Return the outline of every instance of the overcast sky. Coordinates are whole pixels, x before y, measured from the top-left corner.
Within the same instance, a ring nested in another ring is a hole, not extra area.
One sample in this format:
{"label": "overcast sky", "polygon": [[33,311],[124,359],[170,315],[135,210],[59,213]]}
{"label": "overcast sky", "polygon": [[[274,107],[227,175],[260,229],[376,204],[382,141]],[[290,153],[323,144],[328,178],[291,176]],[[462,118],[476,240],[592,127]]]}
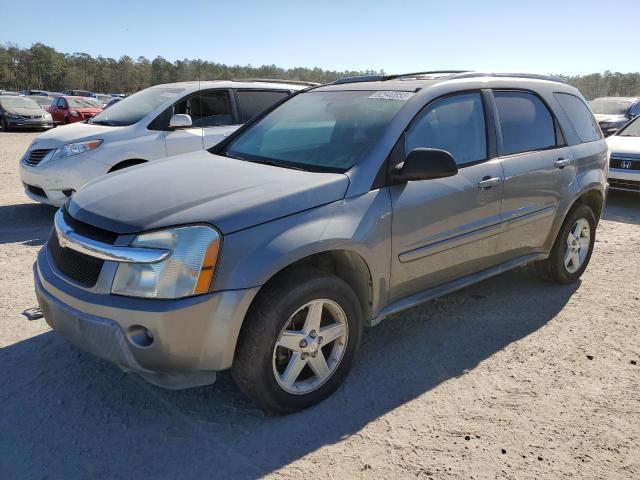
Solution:
{"label": "overcast sky", "polygon": [[523,1],[432,1],[428,0],[394,1],[248,1],[244,0],[204,1],[179,0],[39,1],[0,0],[0,41],[15,43],[24,48],[39,41],[66,53],[79,52],[118,58],[123,55],[154,57],[159,55],[168,59],[197,58],[228,64],[253,65],[273,64],[283,67],[301,66],[340,70],[384,69],[388,73],[438,69],[469,69],[489,71],[529,71],[570,74],[610,71],[640,72],[640,51],[638,47],[638,33],[640,29],[640,0],[598,1],[547,0]]}

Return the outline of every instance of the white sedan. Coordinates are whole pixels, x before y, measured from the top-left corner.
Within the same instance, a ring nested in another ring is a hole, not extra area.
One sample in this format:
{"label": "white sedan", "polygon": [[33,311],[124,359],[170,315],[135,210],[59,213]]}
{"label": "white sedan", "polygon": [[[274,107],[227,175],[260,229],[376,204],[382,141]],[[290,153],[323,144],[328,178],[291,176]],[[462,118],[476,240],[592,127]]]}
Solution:
{"label": "white sedan", "polygon": [[227,81],[185,82],[160,85],[143,90],[117,103],[89,120],[57,128],[41,135],[34,140],[20,161],[20,174],[27,195],[34,200],[60,207],[75,191],[94,178],[123,168],[174,155],[210,148],[237,129],[249,119],[292,93],[309,85],[297,82],[252,80],[239,82]]}
{"label": "white sedan", "polygon": [[611,153],[610,159],[609,180],[609,184],[612,189],[640,192],[640,117],[635,118],[615,134],[606,139]]}

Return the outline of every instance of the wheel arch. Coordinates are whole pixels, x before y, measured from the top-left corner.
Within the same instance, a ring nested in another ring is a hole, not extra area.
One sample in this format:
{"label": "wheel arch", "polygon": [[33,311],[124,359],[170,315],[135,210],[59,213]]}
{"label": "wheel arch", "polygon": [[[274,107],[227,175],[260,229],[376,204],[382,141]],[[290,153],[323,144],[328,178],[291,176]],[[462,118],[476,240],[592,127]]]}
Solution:
{"label": "wheel arch", "polygon": [[266,286],[278,281],[284,274],[288,273],[293,269],[310,266],[324,272],[334,274],[346,282],[354,291],[359,301],[365,325],[370,325],[372,316],[373,294],[373,287],[371,270],[365,259],[359,254],[352,250],[344,249],[331,249],[310,254],[286,265],[271,276],[262,286],[252,301],[254,303]]}

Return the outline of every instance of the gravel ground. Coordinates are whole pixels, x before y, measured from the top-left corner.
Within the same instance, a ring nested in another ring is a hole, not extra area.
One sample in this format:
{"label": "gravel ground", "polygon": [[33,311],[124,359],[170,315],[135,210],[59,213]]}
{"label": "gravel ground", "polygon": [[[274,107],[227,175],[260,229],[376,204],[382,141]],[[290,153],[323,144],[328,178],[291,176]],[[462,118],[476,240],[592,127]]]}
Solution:
{"label": "gravel ground", "polygon": [[160,390],[70,346],[41,320],[28,322],[20,312],[35,305],[31,269],[37,250],[46,241],[54,209],[33,203],[23,195],[17,171],[18,160],[35,133],[4,133],[0,137],[0,478],[257,478],[501,478],[561,478],[626,479],[640,477],[640,195],[611,194],[591,263],[581,282],[570,286],[548,285],[521,271],[507,273],[389,320],[366,333],[356,367],[341,390],[318,407],[287,417],[267,417],[239,393],[226,373],[213,386],[177,392]]}

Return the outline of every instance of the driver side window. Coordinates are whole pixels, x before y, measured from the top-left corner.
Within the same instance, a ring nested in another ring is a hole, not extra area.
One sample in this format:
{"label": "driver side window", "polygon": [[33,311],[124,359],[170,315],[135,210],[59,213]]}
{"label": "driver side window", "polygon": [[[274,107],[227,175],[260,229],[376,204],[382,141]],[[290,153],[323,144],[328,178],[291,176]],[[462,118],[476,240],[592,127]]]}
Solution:
{"label": "driver side window", "polygon": [[412,150],[418,148],[435,148],[447,151],[451,154],[459,166],[487,159],[487,143],[483,101],[480,93],[468,93],[451,96],[438,100],[429,106],[418,115],[406,135],[405,150],[407,154]]}

